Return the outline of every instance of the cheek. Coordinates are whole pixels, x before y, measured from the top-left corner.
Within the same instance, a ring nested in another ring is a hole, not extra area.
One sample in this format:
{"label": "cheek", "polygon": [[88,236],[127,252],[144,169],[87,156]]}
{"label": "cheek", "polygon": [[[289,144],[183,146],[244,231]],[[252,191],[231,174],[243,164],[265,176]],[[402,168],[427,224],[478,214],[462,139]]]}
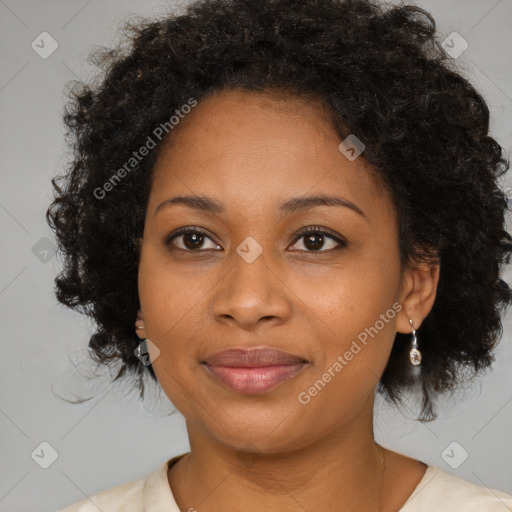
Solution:
{"label": "cheek", "polygon": [[145,321],[147,337],[154,338],[155,342],[165,343],[176,338],[176,333],[187,329],[191,319],[206,299],[207,293],[211,286],[205,279],[187,275],[182,272],[157,250],[150,247],[142,255],[139,267],[138,282],[139,297]]}
{"label": "cheek", "polygon": [[[378,258],[361,257],[351,259],[347,264],[336,269],[314,284],[309,282],[296,283],[299,290],[307,290],[306,293],[298,293],[304,306],[304,314],[318,325],[324,329],[330,344],[338,339],[342,344],[366,329],[372,327],[379,318],[390,308],[399,296],[399,288],[397,284],[399,277],[393,262],[380,262]],[[379,323],[379,330],[389,331]],[[394,309],[390,312],[394,318]],[[386,332],[385,337],[390,333]]]}
{"label": "cheek", "polygon": [[317,345],[316,349],[317,365],[315,369],[315,378],[328,382],[325,388],[330,390],[319,393],[324,395],[338,395],[344,400],[350,401],[350,397],[344,395],[348,384],[352,390],[352,398],[357,398],[360,392],[364,394],[375,386],[385,367],[395,336],[395,326],[398,313],[403,307],[397,302],[399,291],[397,283],[399,279],[398,262],[394,256],[385,260],[379,257],[376,250],[375,256],[367,255],[353,260],[353,264],[332,273],[328,282],[311,289],[304,301],[307,306],[304,310],[310,319],[316,319]]}
{"label": "cheek", "polygon": [[144,316],[146,337],[152,342],[147,344],[153,368],[160,384],[170,400],[174,401],[175,388],[182,379],[177,377],[186,358],[186,354],[182,354],[188,344],[178,342],[187,330],[188,316],[194,305],[193,296],[190,286],[181,286],[180,277],[172,273],[168,267],[164,268],[159,258],[154,257],[152,251],[148,249],[141,257],[138,276],[138,289],[141,308]]}
{"label": "cheek", "polygon": [[310,427],[316,431],[322,430],[328,432],[332,427],[349,421],[364,408],[366,403],[372,398],[388,359],[395,333],[394,325],[397,312],[401,307],[397,302],[382,308],[369,308],[354,309],[353,315],[339,314],[337,331],[334,321],[331,325],[334,332],[330,338],[320,338],[314,370],[296,395],[298,406],[306,418],[316,419]]}

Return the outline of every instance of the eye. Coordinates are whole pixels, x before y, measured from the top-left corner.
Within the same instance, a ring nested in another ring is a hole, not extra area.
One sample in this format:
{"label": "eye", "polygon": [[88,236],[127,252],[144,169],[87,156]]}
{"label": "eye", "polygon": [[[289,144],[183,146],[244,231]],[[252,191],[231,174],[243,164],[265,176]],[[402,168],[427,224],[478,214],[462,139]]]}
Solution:
{"label": "eye", "polygon": [[[323,228],[316,226],[310,226],[312,227],[305,228],[298,233],[298,237],[293,245],[296,245],[300,239],[304,238],[302,245],[306,248],[305,252],[326,252],[332,249],[337,250],[346,247],[347,243],[338,235],[325,228]],[[319,248],[324,246],[326,237],[335,245],[323,250]],[[304,250],[303,248],[298,250]]]}
{"label": "eye", "polygon": [[[185,251],[192,252],[198,252],[209,249],[220,250],[223,249],[208,236],[206,231],[195,226],[193,227],[183,227],[174,232],[166,238],[164,243]],[[305,249],[299,248],[299,250],[307,252],[326,252],[333,249],[339,249],[347,246],[346,241],[336,234],[327,229],[316,226],[310,226],[298,232],[293,247],[300,239],[305,238],[302,244]],[[326,239],[329,239],[332,245],[326,249],[324,247]],[[205,247],[205,240],[210,240],[214,247]],[[175,239],[181,240],[180,244],[174,242]]]}
{"label": "eye", "polygon": [[[165,240],[165,245],[173,245],[180,249],[190,252],[195,252],[201,249],[210,249],[212,248],[204,247],[205,239],[209,239],[213,243],[213,249],[218,250],[217,248],[221,249],[219,245],[214,242],[206,233],[206,231],[196,227],[184,227],[179,229],[175,232],[168,236]],[[176,245],[173,241],[181,238],[181,245]]]}

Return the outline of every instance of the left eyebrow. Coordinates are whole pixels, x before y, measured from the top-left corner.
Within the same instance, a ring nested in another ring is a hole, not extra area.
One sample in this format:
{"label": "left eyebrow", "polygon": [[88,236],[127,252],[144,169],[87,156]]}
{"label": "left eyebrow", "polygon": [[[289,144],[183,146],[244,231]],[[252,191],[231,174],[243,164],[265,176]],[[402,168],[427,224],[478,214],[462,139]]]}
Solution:
{"label": "left eyebrow", "polygon": [[[340,197],[323,194],[319,195],[293,198],[289,199],[279,206],[280,211],[287,214],[320,206],[325,206],[344,207],[352,210],[362,216],[366,218],[366,216],[360,208],[352,202]],[[222,213],[226,210],[222,203],[213,198],[206,196],[175,196],[164,201],[155,209],[155,216],[162,208],[174,205],[181,204],[198,210],[215,213]]]}
{"label": "left eyebrow", "polygon": [[348,208],[354,211],[360,215],[366,218],[366,216],[360,208],[352,202],[340,197],[321,194],[322,195],[308,196],[289,199],[280,205],[280,210],[284,213],[290,213],[319,206],[331,206]]}

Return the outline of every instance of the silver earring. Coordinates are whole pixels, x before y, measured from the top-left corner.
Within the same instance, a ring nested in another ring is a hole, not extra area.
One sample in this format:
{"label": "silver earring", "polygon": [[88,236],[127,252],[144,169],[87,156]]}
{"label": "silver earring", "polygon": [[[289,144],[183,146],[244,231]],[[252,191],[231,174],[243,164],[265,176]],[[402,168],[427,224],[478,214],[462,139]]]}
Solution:
{"label": "silver earring", "polygon": [[415,330],[413,325],[412,320],[409,319],[409,323],[411,324],[413,330],[412,333],[412,347],[409,354],[410,361],[412,365],[416,366],[420,365],[422,357],[422,356],[418,348],[418,343],[416,334],[416,330]]}

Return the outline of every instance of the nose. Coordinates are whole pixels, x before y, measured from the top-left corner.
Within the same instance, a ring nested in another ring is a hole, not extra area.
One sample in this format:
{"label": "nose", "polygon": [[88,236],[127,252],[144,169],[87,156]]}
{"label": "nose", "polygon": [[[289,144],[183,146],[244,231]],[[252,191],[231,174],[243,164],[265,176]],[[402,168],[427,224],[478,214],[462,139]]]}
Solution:
{"label": "nose", "polygon": [[292,293],[277,271],[270,267],[262,253],[256,260],[249,263],[235,253],[230,263],[233,267],[221,281],[213,298],[212,310],[215,320],[222,323],[230,323],[247,330],[256,328],[264,322],[271,322],[277,325],[285,322],[290,316],[292,307],[291,298]]}

